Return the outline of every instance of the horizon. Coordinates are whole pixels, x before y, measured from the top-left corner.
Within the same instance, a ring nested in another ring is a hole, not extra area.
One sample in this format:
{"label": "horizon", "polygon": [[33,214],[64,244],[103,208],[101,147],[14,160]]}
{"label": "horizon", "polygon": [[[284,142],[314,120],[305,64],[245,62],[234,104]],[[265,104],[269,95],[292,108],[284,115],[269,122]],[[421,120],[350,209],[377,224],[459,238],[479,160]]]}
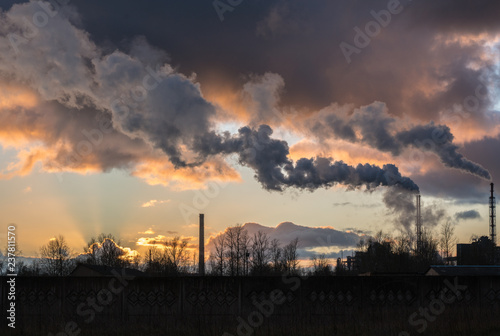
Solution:
{"label": "horizon", "polygon": [[[194,9],[190,5],[166,3],[148,7],[128,2],[120,6],[116,1],[98,5],[76,0],[62,5],[11,0],[0,6],[7,24],[1,26],[0,107],[0,210],[4,227],[15,223],[19,234],[18,245],[25,255],[34,256],[52,237],[62,234],[77,251],[93,236],[108,232],[120,239],[124,248],[143,251],[141,242],[154,238],[181,236],[197,246],[197,213],[207,214],[206,242],[235,224],[257,223],[269,229],[287,221],[314,230],[330,226],[333,235],[373,235],[379,232],[414,232],[414,192],[422,193],[423,226],[436,232],[445,222],[452,221],[459,242],[469,242],[473,235],[488,236],[488,186],[500,169],[494,152],[500,143],[499,93],[498,85],[500,33],[486,6],[466,20],[458,13],[472,11],[466,5],[456,6],[457,13],[447,13],[446,20],[429,14],[430,30],[417,25],[423,12],[430,13],[444,5],[383,1],[370,4],[329,4],[271,3],[259,6],[243,3],[230,9],[209,3]],[[356,248],[355,240],[339,241],[329,251],[331,257]],[[322,247],[309,238],[301,253],[310,257]],[[344,11],[350,13],[351,23],[333,20]],[[133,18],[126,18],[130,10],[138,14]],[[300,53],[295,45],[309,46]],[[467,20],[463,28],[453,24]],[[486,15],[486,23],[476,19]],[[144,22],[141,15],[153,18]]]}

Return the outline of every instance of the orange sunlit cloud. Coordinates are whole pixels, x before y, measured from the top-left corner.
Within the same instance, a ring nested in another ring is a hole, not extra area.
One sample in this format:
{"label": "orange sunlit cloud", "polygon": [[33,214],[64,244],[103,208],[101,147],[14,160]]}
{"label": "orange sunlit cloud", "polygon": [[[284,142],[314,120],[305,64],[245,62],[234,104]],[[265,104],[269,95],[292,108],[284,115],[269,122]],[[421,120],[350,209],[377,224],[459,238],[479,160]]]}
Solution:
{"label": "orange sunlit cloud", "polygon": [[321,146],[316,143],[309,140],[305,139],[292,146],[290,149],[290,155],[292,159],[297,160],[303,157],[309,157],[320,156],[331,157],[336,161],[342,161],[350,165],[354,165],[368,163],[378,165],[382,165],[393,160],[392,156],[388,153],[381,153],[375,149],[357,144],[350,143],[342,140],[333,140]]}
{"label": "orange sunlit cloud", "polygon": [[[486,137],[496,137],[500,132],[500,127],[495,120],[491,120],[491,122],[474,120],[470,112],[465,111],[465,107],[462,105],[456,106],[456,110],[452,111],[447,111],[440,114],[440,122],[448,126],[454,136],[454,142],[460,145],[468,142],[480,140]],[[497,114],[492,114],[490,118],[495,118]]]}
{"label": "orange sunlit cloud", "polygon": [[141,237],[137,239],[136,244],[136,245],[143,246],[164,246],[166,241],[167,241],[167,237],[163,235],[158,235],[155,237]]}
{"label": "orange sunlit cloud", "polygon": [[6,84],[0,84],[0,111],[3,109],[10,109],[18,107],[31,108],[37,105],[38,99],[36,95],[32,91],[22,87],[18,86],[14,86]]}
{"label": "orange sunlit cloud", "polygon": [[[167,246],[167,242],[172,239],[168,237],[163,235],[158,235],[154,237],[138,237],[135,244],[140,247],[149,247],[154,246],[164,248]],[[179,236],[180,240],[188,242],[186,247],[188,250],[198,248],[198,245],[190,243],[192,241],[197,239],[196,237],[188,236]]]}
{"label": "orange sunlit cloud", "polygon": [[150,235],[155,234],[155,233],[152,228],[148,228],[146,231],[142,232],[137,232],[140,234],[146,234]]}
{"label": "orange sunlit cloud", "polygon": [[239,90],[233,90],[227,87],[223,87],[215,85],[206,85],[203,90],[204,95],[208,101],[212,102],[218,109],[219,122],[221,120],[241,120],[243,123],[249,119],[249,112],[245,104],[244,98]]}
{"label": "orange sunlit cloud", "polygon": [[389,153],[384,153],[370,147],[365,146],[361,144],[356,144],[341,140],[332,140],[320,146],[316,143],[309,140],[302,140],[290,148],[290,157],[295,160],[305,157],[308,158],[316,156],[330,157],[336,161],[342,161],[349,165],[354,166],[367,163],[381,167],[388,163],[392,163],[399,167],[400,172],[404,175],[410,175],[416,173],[422,174],[442,166],[436,155],[431,153],[412,148],[406,149],[399,157],[394,157]]}
{"label": "orange sunlit cloud", "polygon": [[147,202],[146,202],[141,205],[141,207],[145,208],[154,207],[157,205],[164,204],[170,202],[170,200],[151,200]]}
{"label": "orange sunlit cloud", "polygon": [[158,185],[169,186],[176,190],[187,190],[204,188],[206,182],[210,181],[233,182],[240,182],[241,178],[237,171],[231,167],[224,161],[220,159],[213,159],[206,162],[202,165],[198,167],[194,167],[175,169],[173,165],[166,159],[148,159],[144,162],[138,165],[132,173],[132,175],[143,179],[150,185]]}
{"label": "orange sunlit cloud", "polygon": [[71,154],[71,151],[66,150],[64,145],[58,145],[51,147],[36,146],[26,149],[20,150],[17,154],[18,161],[10,163],[7,168],[2,172],[0,172],[0,179],[9,179],[15,176],[25,176],[31,173],[34,168],[36,163],[41,162],[43,171],[52,173],[71,172],[82,174],[95,173],[101,172],[101,169],[98,163],[91,162],[92,160],[85,161],[86,158],[80,162],[76,162],[72,165],[67,165],[63,166],[58,163],[58,157],[63,153]]}

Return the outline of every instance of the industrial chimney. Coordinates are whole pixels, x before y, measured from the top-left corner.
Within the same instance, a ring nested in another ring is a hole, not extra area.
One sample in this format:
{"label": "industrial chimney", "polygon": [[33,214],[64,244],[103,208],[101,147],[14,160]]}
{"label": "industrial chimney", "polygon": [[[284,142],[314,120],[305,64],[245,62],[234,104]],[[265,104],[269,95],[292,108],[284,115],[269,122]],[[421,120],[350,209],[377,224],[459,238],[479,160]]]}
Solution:
{"label": "industrial chimney", "polygon": [[417,253],[420,253],[422,249],[422,243],[423,245],[422,238],[422,226],[421,205],[421,195],[417,193],[416,198],[416,229],[417,249]]}
{"label": "industrial chimney", "polygon": [[494,184],[492,183],[490,184],[491,188],[491,195],[489,199],[489,205],[490,213],[489,211],[490,223],[490,238],[492,242],[496,245],[496,201],[494,195]]}
{"label": "industrial chimney", "polygon": [[205,275],[205,271],[204,258],[205,260],[204,253],[204,214],[199,214],[199,273],[200,277]]}

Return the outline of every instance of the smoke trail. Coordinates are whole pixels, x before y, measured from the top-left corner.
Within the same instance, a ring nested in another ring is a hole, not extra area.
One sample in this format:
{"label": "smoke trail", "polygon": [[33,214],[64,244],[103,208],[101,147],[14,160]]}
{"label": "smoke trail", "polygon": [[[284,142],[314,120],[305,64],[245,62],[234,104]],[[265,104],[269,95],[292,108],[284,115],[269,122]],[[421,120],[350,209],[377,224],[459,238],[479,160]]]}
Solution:
{"label": "smoke trail", "polygon": [[385,165],[381,168],[370,164],[359,164],[356,168],[341,161],[334,161],[330,158],[319,157],[313,158],[302,158],[294,162],[289,158],[289,145],[284,141],[271,138],[273,130],[267,125],[261,125],[257,130],[246,127],[241,128],[236,136],[225,133],[221,135],[211,132],[199,137],[195,142],[195,150],[204,157],[221,154],[237,154],[240,163],[251,168],[255,171],[255,176],[265,189],[281,191],[288,187],[293,187],[301,189],[313,190],[323,187],[327,188],[337,184],[345,185],[352,188],[364,186],[369,189],[375,188],[379,186],[397,186],[412,191],[419,191],[418,187],[410,178],[401,176],[397,167],[391,164]]}
{"label": "smoke trail", "polygon": [[413,146],[423,150],[429,151],[436,154],[444,165],[451,168],[456,168],[487,180],[491,180],[491,176],[489,172],[480,165],[469,160],[457,151],[459,147],[453,144],[454,137],[448,126],[442,125],[435,125],[432,121],[429,124],[416,126],[406,131],[399,132],[395,137],[403,146]]}
{"label": "smoke trail", "polygon": [[[400,187],[395,187],[387,190],[383,197],[383,201],[391,214],[395,216],[394,221],[395,226],[397,227],[401,225],[408,233],[413,233],[412,225],[416,222],[416,210],[415,197],[416,193]],[[435,204],[431,204],[431,205],[423,207],[421,212],[423,225],[430,227],[436,227],[447,215],[446,210]]]}
{"label": "smoke trail", "polygon": [[[130,142],[140,143],[140,150],[128,155],[129,148],[123,148],[124,154],[118,155],[120,167],[126,166],[123,162],[130,156],[131,164],[140,161],[142,148],[146,148],[151,156],[167,156],[176,169],[202,165],[209,156],[237,155],[241,164],[252,168],[258,181],[268,190],[283,190],[289,187],[311,190],[341,184],[350,188],[388,186],[398,186],[410,190],[418,190],[416,184],[408,178],[402,176],[394,165],[389,164],[382,167],[366,164],[354,167],[328,158],[304,158],[294,162],[289,157],[289,148],[287,142],[271,138],[272,129],[265,125],[255,129],[243,126],[235,136],[227,133],[221,135],[212,132],[217,114],[215,106],[204,98],[199,84],[192,78],[179,73],[166,63],[166,54],[141,39],[132,41],[129,52],[117,50],[108,53],[93,42],[88,34],[73,25],[63,13],[51,19],[37,37],[12,47],[12,41],[5,37],[10,33],[21,34],[27,32],[26,19],[34,16],[40,8],[34,3],[13,6],[0,29],[0,79],[15,83],[28,83],[43,102],[57,103],[63,111],[44,126],[52,132],[35,132],[39,134],[64,134],[64,140],[77,150],[81,141],[74,134],[82,133],[68,127],[68,123],[60,120],[74,120],[76,113],[65,113],[64,108],[82,110],[87,109],[94,113],[101,111],[109,115],[114,130]],[[357,125],[366,124],[363,129],[366,141],[381,139],[376,145],[384,150],[389,150],[393,138],[387,128],[393,122],[382,115],[370,114],[378,121],[367,119],[370,113],[354,118]],[[262,87],[247,84],[245,91],[261,102],[258,109],[265,110],[275,105],[277,97],[261,94]],[[111,160],[107,143],[91,147],[95,156]],[[268,87],[274,90],[283,86],[279,78],[268,76]],[[349,136],[355,136],[357,132],[349,132],[348,126],[341,123],[338,127]],[[91,120],[85,126],[92,130]],[[90,113],[81,113],[81,119]],[[111,137],[102,137],[105,143]],[[106,167],[113,167],[111,161]],[[80,125],[79,120],[75,120],[75,124]]]}
{"label": "smoke trail", "polygon": [[469,160],[458,152],[459,147],[453,143],[454,137],[447,125],[435,125],[433,121],[425,125],[413,125],[405,129],[403,121],[389,115],[384,103],[377,102],[370,105],[356,110],[350,115],[337,106],[334,111],[328,110],[322,111],[316,116],[307,121],[308,126],[312,133],[321,140],[328,139],[333,136],[354,143],[361,143],[381,151],[390,153],[394,156],[400,156],[405,148],[413,147],[423,151],[434,153],[445,166],[463,171],[487,180],[491,179],[490,173],[482,166]]}

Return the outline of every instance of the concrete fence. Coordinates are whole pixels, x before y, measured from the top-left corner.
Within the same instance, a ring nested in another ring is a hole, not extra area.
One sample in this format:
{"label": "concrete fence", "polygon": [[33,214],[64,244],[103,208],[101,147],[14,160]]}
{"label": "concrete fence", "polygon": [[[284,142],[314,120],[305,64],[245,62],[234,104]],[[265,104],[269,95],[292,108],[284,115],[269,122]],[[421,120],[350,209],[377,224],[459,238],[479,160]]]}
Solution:
{"label": "concrete fence", "polygon": [[[444,295],[448,298],[455,298],[445,303],[451,307],[469,309],[473,306],[485,311],[498,310],[500,306],[500,277],[462,277],[456,278],[435,276],[367,277],[313,277],[305,279],[298,277],[158,277],[123,278],[118,275],[114,277],[69,277],[65,278],[47,277],[17,277],[16,282],[16,318],[18,328],[44,328],[48,326],[64,328],[65,323],[72,322],[79,326],[107,323],[114,323],[122,326],[138,324],[145,325],[174,325],[181,320],[199,321],[216,319],[236,324],[238,317],[247,317],[257,310],[270,319],[287,317],[294,319],[308,317],[344,316],[351,319],[357,315],[385,309],[409,311],[428,306]],[[2,320],[7,321],[7,278],[3,277],[0,283],[2,303]]]}

